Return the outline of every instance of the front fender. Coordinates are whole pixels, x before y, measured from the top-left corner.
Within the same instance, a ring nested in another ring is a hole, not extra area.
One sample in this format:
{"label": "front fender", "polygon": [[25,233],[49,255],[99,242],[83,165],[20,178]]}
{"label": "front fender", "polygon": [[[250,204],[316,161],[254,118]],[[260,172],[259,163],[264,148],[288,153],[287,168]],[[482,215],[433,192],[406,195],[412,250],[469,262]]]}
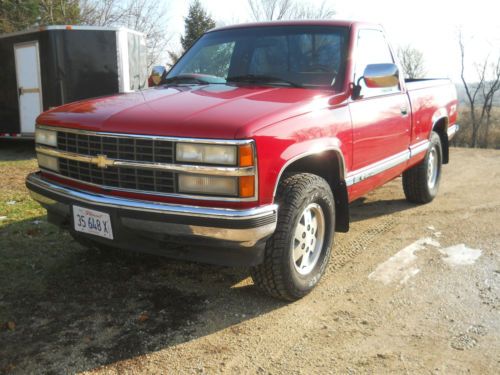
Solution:
{"label": "front fender", "polygon": [[299,160],[316,155],[320,155],[328,152],[333,153],[338,159],[337,169],[339,174],[338,179],[344,179],[350,167],[352,156],[352,128],[349,110],[347,105],[337,105],[310,112],[267,127],[254,136],[256,143],[259,167],[259,204],[272,204],[274,200],[277,185],[281,177],[289,167]]}

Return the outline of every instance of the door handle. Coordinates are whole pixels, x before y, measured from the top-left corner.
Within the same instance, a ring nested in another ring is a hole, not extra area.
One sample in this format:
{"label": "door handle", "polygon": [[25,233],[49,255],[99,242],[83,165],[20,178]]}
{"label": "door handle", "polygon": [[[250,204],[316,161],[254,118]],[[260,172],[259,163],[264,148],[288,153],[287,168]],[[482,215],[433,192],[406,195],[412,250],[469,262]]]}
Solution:
{"label": "door handle", "polygon": [[19,87],[18,90],[18,95],[20,96],[24,94],[24,90],[23,87]]}
{"label": "door handle", "polygon": [[407,116],[408,114],[408,107],[406,106],[402,106],[401,108],[400,106],[400,111],[403,116]]}

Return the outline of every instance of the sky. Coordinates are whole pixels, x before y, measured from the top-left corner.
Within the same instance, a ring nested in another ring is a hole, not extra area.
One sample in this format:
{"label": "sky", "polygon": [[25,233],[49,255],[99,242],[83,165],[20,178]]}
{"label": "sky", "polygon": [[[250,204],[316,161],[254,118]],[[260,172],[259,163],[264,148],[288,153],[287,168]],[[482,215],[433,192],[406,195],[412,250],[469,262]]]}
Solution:
{"label": "sky", "polygon": [[[457,36],[459,28],[464,36],[466,52],[466,74],[469,81],[475,81],[475,72],[474,63],[481,62],[488,54],[493,60],[500,52],[500,2],[496,0],[457,1],[443,0],[327,0],[327,4],[331,5],[337,13],[334,18],[375,22],[383,25],[390,40],[394,47],[408,44],[421,50],[424,54],[427,76],[432,77],[447,77],[456,81],[460,81],[460,55]],[[230,24],[252,21],[247,0],[201,0],[202,4],[218,24]],[[183,19],[188,13],[189,1],[168,1],[168,30],[174,34],[173,39],[175,45],[184,29]],[[308,3],[320,5],[324,0],[303,0]]]}

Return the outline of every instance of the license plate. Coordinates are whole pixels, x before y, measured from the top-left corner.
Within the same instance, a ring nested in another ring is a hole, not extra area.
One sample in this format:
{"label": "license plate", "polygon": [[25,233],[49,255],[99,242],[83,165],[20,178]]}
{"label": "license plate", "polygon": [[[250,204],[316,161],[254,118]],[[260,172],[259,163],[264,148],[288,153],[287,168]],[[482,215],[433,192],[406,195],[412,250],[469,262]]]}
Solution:
{"label": "license plate", "polygon": [[110,218],[109,214],[91,209],[74,206],[73,205],[74,228],[76,231],[94,235],[102,237],[109,239],[113,239],[113,235]]}

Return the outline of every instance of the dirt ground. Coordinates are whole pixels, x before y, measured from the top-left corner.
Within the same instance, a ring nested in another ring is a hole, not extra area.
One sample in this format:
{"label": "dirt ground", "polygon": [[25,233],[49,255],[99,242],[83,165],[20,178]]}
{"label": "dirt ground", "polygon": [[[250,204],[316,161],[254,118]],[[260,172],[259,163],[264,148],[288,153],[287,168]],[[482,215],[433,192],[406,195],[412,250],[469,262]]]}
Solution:
{"label": "dirt ground", "polygon": [[309,296],[295,303],[285,304],[262,295],[253,285],[247,270],[177,262],[153,256],[89,252],[72,241],[70,237],[46,223],[44,213],[26,194],[20,176],[36,168],[28,145],[18,152],[9,144],[1,143],[0,151],[0,373],[18,374],[43,373],[133,374],[137,373],[200,374],[238,373],[265,374],[393,373],[444,374],[499,374],[500,367],[500,151],[451,149],[451,164],[445,166],[439,196],[430,205],[416,206],[405,202],[399,178],[353,204],[351,208],[351,233],[336,235],[330,266],[322,282]]}

